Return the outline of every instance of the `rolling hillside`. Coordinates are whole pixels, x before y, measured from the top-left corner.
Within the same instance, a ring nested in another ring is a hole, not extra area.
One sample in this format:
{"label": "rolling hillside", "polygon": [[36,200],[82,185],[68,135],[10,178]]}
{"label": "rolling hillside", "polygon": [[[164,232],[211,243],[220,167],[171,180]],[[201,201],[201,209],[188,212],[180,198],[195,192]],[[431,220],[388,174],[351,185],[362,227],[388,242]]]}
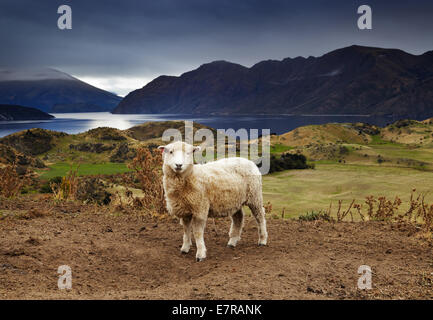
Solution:
{"label": "rolling hillside", "polygon": [[[316,163],[322,161],[330,161],[334,163],[376,166],[405,167],[433,171],[433,121],[429,119],[424,121],[402,120],[396,122],[383,128],[363,123],[353,123],[314,125],[300,127],[284,134],[271,136],[271,152],[277,156],[286,152],[304,154],[308,160]],[[149,146],[153,147],[162,144],[161,135],[167,128],[178,128],[184,136],[184,123],[180,121],[164,121],[160,122],[149,122],[124,130],[103,127],[94,129],[78,134],[69,134],[41,129],[32,129],[14,133],[0,139],[0,145],[3,145],[4,154],[12,154],[6,146],[25,156],[39,159],[49,166],[56,165],[67,168],[67,163],[101,165],[105,163],[120,164],[126,163],[134,157],[137,148],[141,146]],[[8,156],[2,163],[13,162],[17,157]],[[196,123],[193,129],[210,128]]]}
{"label": "rolling hillside", "polygon": [[[79,134],[68,134],[61,132],[35,128],[14,133],[0,139],[0,165],[19,163],[21,158],[26,159],[21,161],[24,165],[41,169],[45,164],[63,173],[67,172],[72,164],[82,164],[82,169],[89,168],[88,174],[106,173],[111,168],[115,171],[126,171],[125,163],[135,157],[137,148],[146,146],[155,147],[164,143],[161,139],[162,134],[166,128],[177,128],[184,136],[184,123],[180,121],[164,121],[162,122],[148,122],[133,127],[126,130],[104,127],[95,128]],[[196,123],[194,127],[194,132],[202,128],[212,128]],[[49,177],[52,173],[47,173]]]}

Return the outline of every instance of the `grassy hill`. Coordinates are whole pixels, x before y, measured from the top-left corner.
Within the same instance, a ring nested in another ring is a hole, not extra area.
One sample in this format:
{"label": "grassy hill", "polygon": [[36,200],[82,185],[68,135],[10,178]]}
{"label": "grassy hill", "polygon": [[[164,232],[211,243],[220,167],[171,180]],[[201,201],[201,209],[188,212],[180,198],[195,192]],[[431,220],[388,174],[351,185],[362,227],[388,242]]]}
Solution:
{"label": "grassy hill", "polygon": [[[0,163],[9,164],[16,162],[17,156],[10,155],[15,153],[29,157],[31,164],[37,161],[37,165],[31,165],[31,167],[41,168],[46,164],[48,168],[38,170],[42,178],[47,179],[57,176],[63,176],[70,168],[72,164],[75,168],[79,165],[79,174],[109,174],[125,172],[129,170],[125,164],[136,155],[136,148],[150,146],[154,147],[165,143],[161,138],[163,132],[169,128],[178,129],[184,138],[185,133],[184,122],[180,121],[164,121],[162,122],[149,122],[124,130],[105,127],[95,128],[79,134],[69,134],[36,128],[14,133],[0,139],[0,155],[2,159]],[[215,132],[212,128],[199,124],[194,124],[194,132],[203,128],[207,128]]]}
{"label": "grassy hill", "polygon": [[433,200],[433,145],[433,118],[422,121],[402,120],[382,128],[365,124],[334,124],[316,125],[301,127],[279,136],[272,136],[271,141],[275,151],[305,154],[315,165],[315,170],[292,170],[264,176],[264,198],[271,202],[274,210],[280,214],[284,208],[287,216],[296,216],[307,211],[326,209],[332,201],[335,205],[342,199],[347,206],[354,198],[363,203],[367,195],[381,195],[391,199],[398,196],[407,202],[413,189],[426,194],[426,199]]}
{"label": "grassy hill", "polygon": [[429,119],[424,121],[406,120],[398,121],[383,128],[362,123],[346,124],[335,124],[313,125],[298,128],[279,136],[271,136],[271,143],[275,150],[279,149],[287,152],[304,154],[312,161],[332,161],[341,163],[364,164],[373,165],[410,167],[425,170],[433,170],[433,121]]}
{"label": "grassy hill", "polygon": [[[423,170],[433,170],[433,119],[428,119],[424,121],[404,120],[398,121],[384,128],[362,123],[311,125],[297,128],[284,134],[271,136],[271,153],[278,155],[285,153],[302,153],[311,161],[329,161],[333,163],[364,165],[407,167]],[[69,134],[36,128],[15,133],[0,139],[0,143],[9,147],[24,155],[38,159],[49,166],[71,163],[91,166],[96,165],[114,163],[122,164],[130,160],[134,157],[136,149],[141,146],[154,146],[165,143],[161,139],[162,132],[170,128],[179,129],[184,137],[184,121],[163,121],[161,122],[149,122],[124,130],[105,127],[93,129],[79,134]],[[194,132],[203,128],[213,129],[200,124],[194,124]],[[95,167],[95,173],[102,173],[99,167]],[[126,168],[119,165],[119,169],[122,173]],[[3,159],[2,163],[7,163],[7,159]]]}
{"label": "grassy hill", "polygon": [[[428,192],[433,190],[433,119],[423,121],[399,121],[383,128],[360,123],[316,125],[301,127],[279,136],[271,136],[271,152],[277,156],[286,153],[301,153],[307,156],[308,161],[315,164],[315,170],[291,170],[267,175],[263,177],[264,199],[272,203],[274,213],[281,216],[283,209],[287,217],[294,217],[312,210],[326,209],[332,201],[335,205],[339,199],[347,204],[354,199],[362,203],[367,195],[381,195],[391,198],[398,196],[408,202],[412,189],[427,193],[426,201],[433,196]],[[121,173],[129,171],[127,164],[134,157],[136,149],[141,146],[156,146],[162,144],[161,135],[167,128],[179,128],[184,135],[184,122],[150,122],[124,130],[109,128],[97,128],[78,134],[69,134],[39,129],[33,129],[15,133],[0,139],[0,166],[14,162],[22,163],[33,168],[43,180],[65,175],[71,168],[78,168],[78,175],[109,174]],[[194,123],[194,130],[206,127]]]}
{"label": "grassy hill", "polygon": [[[371,141],[371,136],[362,130],[362,124],[332,124],[314,125],[300,127],[279,136],[272,136],[272,142],[293,147],[300,147],[315,144],[346,143],[366,144]],[[375,129],[377,127],[370,126]]]}
{"label": "grassy hill", "polygon": [[36,168],[41,168],[45,167],[44,163],[39,159],[22,153],[18,151],[14,148],[10,146],[6,145],[0,143],[0,167],[6,165],[14,163],[18,165],[24,166],[28,166]]}

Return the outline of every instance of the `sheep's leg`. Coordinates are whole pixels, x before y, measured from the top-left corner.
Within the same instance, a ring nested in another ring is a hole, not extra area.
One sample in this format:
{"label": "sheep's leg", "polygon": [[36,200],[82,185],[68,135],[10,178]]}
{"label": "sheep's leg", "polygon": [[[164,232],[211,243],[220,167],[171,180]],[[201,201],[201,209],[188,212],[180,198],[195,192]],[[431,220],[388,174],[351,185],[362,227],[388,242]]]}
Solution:
{"label": "sheep's leg", "polygon": [[185,217],[181,218],[181,225],[182,223],[184,229],[183,240],[183,244],[181,250],[182,253],[188,253],[192,244],[191,235],[191,222],[192,218],[190,215],[189,217]]}
{"label": "sheep's leg", "polygon": [[267,238],[268,236],[266,228],[265,209],[261,206],[250,206],[250,208],[255,218],[258,225],[258,233],[259,237],[258,244],[260,246],[265,246],[267,243]]}
{"label": "sheep's leg", "polygon": [[206,249],[204,241],[204,231],[206,223],[206,220],[195,217],[193,217],[192,220],[192,227],[193,233],[195,240],[197,249],[196,258],[197,262],[202,261],[206,258]]}
{"label": "sheep's leg", "polygon": [[244,214],[242,208],[236,212],[231,218],[232,221],[229,233],[229,237],[230,237],[229,241],[227,245],[229,247],[234,248],[239,240],[240,240],[244,221]]}

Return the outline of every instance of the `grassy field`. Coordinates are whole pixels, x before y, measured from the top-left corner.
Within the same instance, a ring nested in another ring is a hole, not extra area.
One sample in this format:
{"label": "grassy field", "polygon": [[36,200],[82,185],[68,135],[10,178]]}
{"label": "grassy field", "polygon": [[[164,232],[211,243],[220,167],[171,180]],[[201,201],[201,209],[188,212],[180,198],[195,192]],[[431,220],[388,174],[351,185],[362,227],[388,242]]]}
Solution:
{"label": "grassy field", "polygon": [[[108,163],[88,164],[81,164],[78,168],[78,175],[85,175],[108,174],[122,173],[125,172],[130,171],[127,167],[125,163],[114,163],[106,162]],[[71,165],[67,163],[57,163],[49,166],[48,170],[41,170],[41,179],[47,180],[57,176],[64,176],[71,168]],[[76,169],[78,165],[73,165],[72,168]]]}
{"label": "grassy field", "polygon": [[[338,204],[338,200],[343,200],[343,208],[347,207],[354,198],[361,205],[367,196],[385,196],[391,200],[398,196],[407,204],[412,189],[427,193],[426,200],[432,203],[433,197],[429,192],[433,190],[433,124],[409,121],[381,128],[360,124],[336,124],[316,125],[301,127],[284,134],[271,137],[271,153],[277,157],[286,152],[304,154],[316,169],[291,170],[263,176],[264,202],[271,202],[274,214],[280,217],[284,207],[286,217],[295,217],[313,210],[326,210],[332,201],[334,209]],[[126,163],[111,162],[114,156],[128,154],[123,151],[119,152],[121,144],[126,145],[131,149],[151,143],[158,144],[162,130],[173,125],[182,125],[182,123],[163,122],[140,125],[125,131],[106,128],[100,128],[76,135],[63,135],[34,129],[32,135],[23,132],[3,141],[22,150],[26,149],[45,163],[49,169],[36,169],[42,179],[46,180],[58,176],[65,176],[70,169],[70,163],[74,164],[75,169],[79,163],[78,175],[113,174],[129,171],[127,164],[131,158],[120,159]],[[48,143],[52,144],[52,148],[30,148],[34,146],[44,146]],[[95,149],[97,145],[103,145],[105,150]],[[81,148],[84,143],[90,148]],[[402,204],[401,211],[406,208]],[[213,154],[208,156],[213,159]]]}
{"label": "grassy field", "polygon": [[[352,200],[356,198],[356,203],[364,204],[366,197],[372,195],[376,197],[384,196],[391,200],[397,196],[404,200],[400,210],[405,210],[412,190],[428,194],[425,199],[428,203],[433,201],[433,148],[430,143],[401,143],[394,141],[386,140],[380,135],[370,135],[368,143],[357,143],[354,138],[346,139],[347,135],[354,134],[346,128],[342,134],[334,128],[340,141],[354,140],[350,143],[344,142],[336,144],[345,148],[346,152],[332,154],[330,150],[324,147],[332,141],[332,136],[318,147],[309,147],[307,143],[298,147],[300,152],[306,154],[310,160],[327,159],[310,162],[315,164],[315,170],[291,170],[264,176],[264,196],[265,202],[271,202],[274,215],[281,216],[284,207],[286,217],[296,217],[310,211],[327,210],[332,201],[335,215],[338,200],[343,200],[343,208],[347,208]],[[318,127],[311,126],[300,128],[298,136],[292,137],[295,132],[284,135],[290,143],[295,143],[299,139],[312,139],[317,132]],[[405,141],[415,141],[412,136],[415,129],[406,129]]]}
{"label": "grassy field", "polygon": [[270,150],[271,154],[278,154],[278,155],[290,150],[294,148],[293,147],[282,145],[284,144],[273,144],[275,145],[271,145]]}
{"label": "grassy field", "polygon": [[[341,143],[349,151],[338,159],[319,160],[310,162],[315,164],[315,170],[291,170],[263,176],[264,186],[264,200],[272,202],[273,214],[280,217],[284,207],[286,217],[296,217],[313,210],[325,210],[333,202],[334,214],[339,200],[343,200],[343,209],[354,199],[362,205],[368,195],[384,196],[393,200],[397,195],[407,204],[412,189],[417,189],[417,192],[429,192],[433,190],[433,148],[417,145],[410,145],[387,141],[376,135],[372,137],[369,144]],[[125,163],[113,163],[104,161],[103,155],[95,154],[90,154],[91,161],[101,161],[96,163],[83,161],[78,170],[79,175],[119,173],[129,171]],[[70,165],[65,161],[49,165],[49,169],[40,171],[42,179],[49,179],[56,176],[64,176],[70,169]],[[278,155],[294,148],[276,142],[271,148],[271,153]],[[66,141],[63,147],[63,153],[67,153],[68,144],[73,141]],[[427,194],[426,200],[433,201],[433,195]],[[421,166],[415,161],[421,161],[426,164]],[[382,163],[378,162],[379,157],[386,160]],[[401,210],[406,209],[403,204]]]}
{"label": "grassy field", "polygon": [[388,166],[341,164],[328,161],[316,163],[316,168],[312,170],[291,170],[268,175],[263,178],[264,183],[263,190],[265,202],[270,201],[273,207],[272,213],[280,216],[284,207],[286,217],[296,217],[309,211],[314,210],[327,209],[332,201],[334,209],[337,205],[339,200],[343,200],[343,208],[347,207],[354,198],[359,203],[364,203],[365,197],[370,195],[387,197],[393,200],[397,195],[406,203],[409,199],[412,189],[417,189],[417,192],[427,192],[426,200],[432,202],[433,198],[431,192],[433,188],[433,172],[427,172],[414,169]]}

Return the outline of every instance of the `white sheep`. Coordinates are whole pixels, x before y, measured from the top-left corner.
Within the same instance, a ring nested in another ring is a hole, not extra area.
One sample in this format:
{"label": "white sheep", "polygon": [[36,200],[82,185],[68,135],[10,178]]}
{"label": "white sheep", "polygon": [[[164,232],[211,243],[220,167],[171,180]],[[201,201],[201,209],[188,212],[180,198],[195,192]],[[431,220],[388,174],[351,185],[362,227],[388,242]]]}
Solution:
{"label": "white sheep", "polygon": [[196,243],[197,250],[196,257],[197,261],[201,261],[206,258],[206,249],[203,236],[206,223],[208,217],[230,216],[232,221],[229,236],[228,247],[235,247],[240,238],[244,220],[243,205],[249,206],[258,224],[259,246],[264,246],[267,242],[267,235],[265,213],[263,206],[262,187],[262,180],[260,172],[255,163],[244,158],[235,157],[222,159],[204,164],[193,164],[194,151],[201,149],[180,141],[158,148],[163,151],[163,183],[168,212],[178,217],[184,228],[183,243],[181,253],[188,253],[192,244],[191,237],[191,226]]}

